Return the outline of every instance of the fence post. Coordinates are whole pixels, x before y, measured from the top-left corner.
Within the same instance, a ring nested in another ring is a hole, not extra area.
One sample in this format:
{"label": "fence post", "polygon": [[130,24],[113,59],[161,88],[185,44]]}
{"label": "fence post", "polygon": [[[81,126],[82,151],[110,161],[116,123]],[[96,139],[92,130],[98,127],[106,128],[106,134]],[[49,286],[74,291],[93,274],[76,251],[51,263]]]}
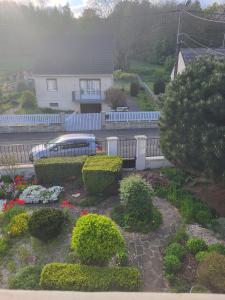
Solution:
{"label": "fence post", "polygon": [[105,128],[105,124],[106,112],[105,111],[101,111],[100,115],[101,113],[101,129],[104,129]]}
{"label": "fence post", "polygon": [[60,114],[60,119],[61,127],[64,132],[65,129],[65,114],[66,113],[62,112]]}
{"label": "fence post", "polygon": [[140,136],[135,136],[136,142],[137,140],[136,147],[136,169],[139,170],[143,170],[145,169],[146,161],[146,155],[147,137],[144,135],[138,135]]}
{"label": "fence post", "polygon": [[118,137],[107,137],[107,155],[110,156],[117,156],[118,154]]}

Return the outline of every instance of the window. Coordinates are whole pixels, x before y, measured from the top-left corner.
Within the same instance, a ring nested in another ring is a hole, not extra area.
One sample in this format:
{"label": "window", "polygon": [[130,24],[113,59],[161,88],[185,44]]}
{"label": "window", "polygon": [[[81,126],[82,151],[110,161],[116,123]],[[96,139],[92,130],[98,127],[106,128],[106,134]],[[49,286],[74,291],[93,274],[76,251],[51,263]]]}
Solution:
{"label": "window", "polygon": [[80,89],[81,95],[94,96],[96,96],[100,95],[100,80],[86,80],[82,79],[81,81],[80,79]]}
{"label": "window", "polygon": [[57,91],[57,80],[55,79],[48,79],[46,80],[47,84],[47,90],[50,91]]}
{"label": "window", "polygon": [[59,107],[59,104],[57,103],[50,103],[49,106],[52,107]]}
{"label": "window", "polygon": [[62,149],[68,149],[81,148],[88,147],[89,145],[89,143],[85,141],[76,141],[72,140],[74,141],[67,141],[67,142],[62,144],[61,147],[62,145]]}

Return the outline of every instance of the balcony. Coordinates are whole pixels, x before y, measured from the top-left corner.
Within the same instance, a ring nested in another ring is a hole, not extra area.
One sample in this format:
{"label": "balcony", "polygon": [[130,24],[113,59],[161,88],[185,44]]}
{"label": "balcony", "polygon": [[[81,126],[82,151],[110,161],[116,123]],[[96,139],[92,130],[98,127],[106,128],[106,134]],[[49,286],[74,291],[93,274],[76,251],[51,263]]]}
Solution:
{"label": "balcony", "polygon": [[72,100],[73,102],[88,103],[101,103],[104,99],[104,92],[99,90],[93,91],[95,90],[88,91],[89,90],[85,91],[72,91]]}

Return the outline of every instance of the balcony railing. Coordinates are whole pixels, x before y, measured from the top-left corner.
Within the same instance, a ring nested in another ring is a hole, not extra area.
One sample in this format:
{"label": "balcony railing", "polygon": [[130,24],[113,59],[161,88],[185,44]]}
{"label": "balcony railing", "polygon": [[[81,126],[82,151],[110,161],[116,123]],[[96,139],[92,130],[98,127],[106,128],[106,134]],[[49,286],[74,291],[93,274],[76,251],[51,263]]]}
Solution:
{"label": "balcony railing", "polygon": [[76,102],[76,101],[80,102],[84,102],[88,101],[92,102],[97,101],[95,102],[103,101],[104,99],[104,92],[103,92],[99,90],[93,91],[94,90],[88,91],[88,90],[86,91],[72,91],[72,101]]}

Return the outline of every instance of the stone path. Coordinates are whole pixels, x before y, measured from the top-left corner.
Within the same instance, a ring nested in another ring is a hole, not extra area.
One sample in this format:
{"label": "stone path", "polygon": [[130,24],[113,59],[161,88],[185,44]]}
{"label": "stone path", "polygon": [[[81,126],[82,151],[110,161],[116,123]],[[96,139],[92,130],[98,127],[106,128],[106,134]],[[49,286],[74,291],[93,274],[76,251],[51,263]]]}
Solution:
{"label": "stone path", "polygon": [[143,281],[142,291],[149,292],[169,292],[169,286],[166,280],[163,275],[163,266],[161,250],[167,242],[169,237],[175,233],[179,227],[181,223],[181,219],[179,214],[176,208],[170,204],[165,200],[156,197],[153,201],[154,206],[158,208],[162,215],[163,219],[163,223],[157,231],[148,234],[130,233],[124,232],[125,240],[126,238],[129,253],[130,261],[131,265],[135,266],[139,268],[141,272]]}
{"label": "stone path", "polygon": [[192,225],[187,225],[187,232],[191,237],[195,237],[203,239],[208,245],[215,243],[221,243],[225,244],[225,241],[217,238],[214,232],[208,229],[202,227],[198,224],[190,224]]}

